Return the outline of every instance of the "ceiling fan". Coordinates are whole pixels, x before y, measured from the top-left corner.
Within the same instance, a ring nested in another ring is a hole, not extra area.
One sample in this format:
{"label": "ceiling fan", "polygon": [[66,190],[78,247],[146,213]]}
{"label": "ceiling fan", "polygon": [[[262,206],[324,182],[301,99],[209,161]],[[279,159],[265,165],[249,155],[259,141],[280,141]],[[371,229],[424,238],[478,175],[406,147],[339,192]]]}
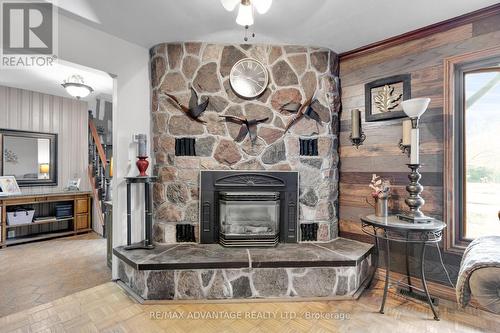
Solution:
{"label": "ceiling fan", "polygon": [[221,0],[223,7],[228,11],[233,11],[239,3],[237,18],[236,19],[236,23],[242,26],[248,27],[254,24],[253,8],[254,10],[254,7],[259,14],[265,14],[270,8],[273,0]]}

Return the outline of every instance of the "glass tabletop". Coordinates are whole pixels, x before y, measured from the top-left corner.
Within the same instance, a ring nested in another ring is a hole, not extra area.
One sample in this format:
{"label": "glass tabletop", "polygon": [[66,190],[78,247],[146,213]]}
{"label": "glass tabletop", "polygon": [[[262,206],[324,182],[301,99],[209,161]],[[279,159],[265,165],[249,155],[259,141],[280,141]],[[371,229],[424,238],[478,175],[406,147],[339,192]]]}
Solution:
{"label": "glass tabletop", "polygon": [[430,231],[441,230],[445,228],[446,224],[439,220],[435,219],[431,222],[423,223],[414,223],[402,220],[399,219],[397,215],[390,215],[386,217],[378,217],[373,214],[365,216],[360,216],[360,219],[365,223],[370,225],[387,229],[405,231],[419,231],[423,232]]}

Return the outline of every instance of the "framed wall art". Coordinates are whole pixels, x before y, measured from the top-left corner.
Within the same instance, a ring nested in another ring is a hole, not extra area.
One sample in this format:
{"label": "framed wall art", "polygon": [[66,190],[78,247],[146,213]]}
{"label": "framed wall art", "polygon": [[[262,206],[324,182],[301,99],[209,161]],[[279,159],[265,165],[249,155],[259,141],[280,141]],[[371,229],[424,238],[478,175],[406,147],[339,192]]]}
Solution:
{"label": "framed wall art", "polygon": [[14,176],[0,176],[0,196],[13,195],[17,195],[21,194],[21,192],[16,180]]}
{"label": "framed wall art", "polygon": [[365,121],[368,122],[378,121],[391,119],[404,118],[406,116],[400,104],[404,100],[411,99],[411,74],[403,74],[376,80],[365,84]]}

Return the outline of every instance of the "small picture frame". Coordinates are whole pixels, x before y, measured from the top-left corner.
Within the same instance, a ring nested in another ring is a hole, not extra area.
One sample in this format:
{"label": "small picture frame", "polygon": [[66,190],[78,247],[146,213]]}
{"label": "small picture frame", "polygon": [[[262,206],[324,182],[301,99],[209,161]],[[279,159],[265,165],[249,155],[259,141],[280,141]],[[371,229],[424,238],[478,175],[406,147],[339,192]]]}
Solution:
{"label": "small picture frame", "polygon": [[376,80],[365,84],[365,122],[369,122],[394,119],[407,117],[402,109],[401,102],[411,98],[411,74],[402,74]]}
{"label": "small picture frame", "polygon": [[22,193],[20,189],[14,176],[0,176],[0,196],[17,195],[23,194]]}
{"label": "small picture frame", "polygon": [[78,178],[74,178],[76,179],[70,179],[68,182],[67,190],[70,191],[79,191],[80,181],[82,179]]}

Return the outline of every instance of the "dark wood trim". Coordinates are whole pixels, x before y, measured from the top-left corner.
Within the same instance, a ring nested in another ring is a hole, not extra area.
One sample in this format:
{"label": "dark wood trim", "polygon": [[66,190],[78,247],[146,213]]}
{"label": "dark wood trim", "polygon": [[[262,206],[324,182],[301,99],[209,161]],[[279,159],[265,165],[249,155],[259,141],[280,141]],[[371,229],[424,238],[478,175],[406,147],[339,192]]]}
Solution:
{"label": "dark wood trim", "polygon": [[340,229],[342,228],[339,228],[339,237],[350,239],[366,243],[372,244],[374,243],[373,238],[373,237],[366,234],[362,234],[350,232],[345,232]]}
{"label": "dark wood trim", "polygon": [[339,56],[341,61],[358,57],[377,52],[398,45],[414,40],[426,37],[438,33],[485,18],[499,14],[500,14],[500,3],[499,3],[472,12],[424,27],[376,42],[348,51],[340,53]]}
{"label": "dark wood trim", "polygon": [[444,238],[444,247],[446,252],[451,253],[462,254],[468,242],[460,239],[461,233],[460,226],[457,221],[462,219],[463,213],[460,201],[463,202],[462,193],[462,187],[457,184],[457,178],[462,172],[460,169],[460,159],[462,154],[458,154],[456,147],[457,145],[457,139],[462,130],[457,125],[457,117],[459,117],[461,112],[461,106],[460,97],[456,92],[462,90],[456,75],[462,75],[457,69],[465,64],[490,58],[500,56],[500,46],[471,52],[450,57],[444,59],[444,107],[443,111],[444,163],[443,167],[444,183],[444,221],[447,225],[446,234]]}
{"label": "dark wood trim", "polygon": [[[454,110],[455,114],[455,129],[457,134],[454,143],[458,153],[457,156],[455,172],[455,186],[457,194],[458,209],[456,219],[463,221],[457,226],[456,244],[463,246],[468,245],[472,240],[465,237],[467,230],[467,204],[467,182],[463,180],[466,173],[466,162],[467,158],[466,151],[466,143],[467,141],[465,115],[465,74],[477,72],[481,72],[485,70],[493,68],[493,66],[500,63],[500,55],[493,57],[487,57],[471,62],[464,62],[454,65],[455,88],[454,92],[455,106]],[[500,68],[495,69],[500,70]]]}

